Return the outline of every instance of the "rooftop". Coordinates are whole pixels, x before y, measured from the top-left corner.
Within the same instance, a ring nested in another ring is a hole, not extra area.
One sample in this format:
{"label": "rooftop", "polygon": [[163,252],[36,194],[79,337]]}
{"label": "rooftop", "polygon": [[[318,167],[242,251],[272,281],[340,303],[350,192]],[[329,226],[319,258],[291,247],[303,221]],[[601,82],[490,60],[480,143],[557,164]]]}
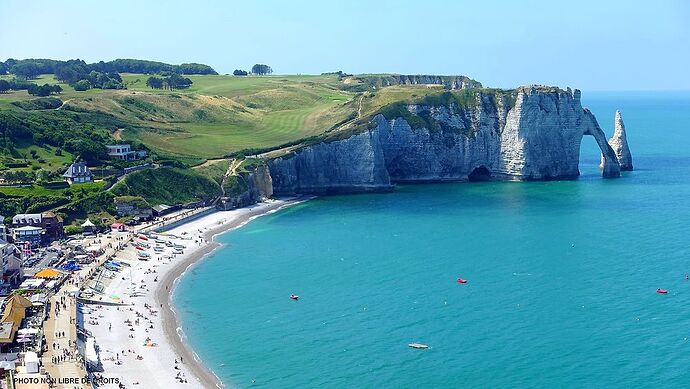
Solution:
{"label": "rooftop", "polygon": [[15,228],[14,231],[34,231],[38,230],[39,231],[43,229],[41,227],[31,226],[25,226],[23,227]]}
{"label": "rooftop", "polygon": [[88,168],[85,163],[81,162],[76,162],[71,165],[63,175],[63,177],[69,178],[82,177],[86,177],[93,176],[91,172]]}
{"label": "rooftop", "polygon": [[41,223],[42,219],[42,214],[38,213],[34,214],[19,214],[15,215],[12,219],[12,223],[15,224],[38,223]]}

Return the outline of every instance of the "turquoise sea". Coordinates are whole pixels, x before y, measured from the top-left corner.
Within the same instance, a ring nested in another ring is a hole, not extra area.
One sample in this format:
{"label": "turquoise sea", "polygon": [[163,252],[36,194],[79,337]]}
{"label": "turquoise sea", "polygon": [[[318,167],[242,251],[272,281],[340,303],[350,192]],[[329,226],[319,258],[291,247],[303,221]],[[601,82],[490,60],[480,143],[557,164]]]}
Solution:
{"label": "turquoise sea", "polygon": [[[609,137],[612,133],[615,108],[622,110],[636,170],[616,180],[602,180],[598,169],[599,153],[591,136],[582,141],[581,178],[575,181],[524,183],[484,183],[399,186],[394,193],[319,198],[256,220],[218,238],[226,245],[187,273],[172,296],[190,344],[226,385],[244,387],[310,388],[323,387],[374,388],[387,387],[687,387],[690,383],[690,282],[683,278],[690,270],[690,92],[595,93],[583,91],[583,105],[591,108]],[[406,346],[413,341],[430,345],[429,350],[415,350]],[[655,293],[657,287],[670,290],[666,296]],[[458,276],[470,281],[464,285],[456,283]],[[300,295],[299,302],[289,299],[291,293]]]}

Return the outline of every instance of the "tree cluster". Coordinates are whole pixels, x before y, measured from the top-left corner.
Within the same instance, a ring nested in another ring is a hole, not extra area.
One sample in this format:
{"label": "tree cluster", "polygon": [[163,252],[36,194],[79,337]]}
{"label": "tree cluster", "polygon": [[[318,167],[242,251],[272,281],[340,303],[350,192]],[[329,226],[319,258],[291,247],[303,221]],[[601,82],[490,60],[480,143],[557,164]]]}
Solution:
{"label": "tree cluster", "polygon": [[16,184],[20,183],[22,184],[27,183],[31,183],[35,180],[35,176],[33,172],[29,171],[18,170],[16,171],[11,170],[9,171],[1,172],[0,177],[5,183],[12,184]]}
{"label": "tree cluster", "polygon": [[160,62],[134,59],[118,59],[106,62],[102,61],[95,63],[87,64],[84,60],[75,59],[63,61],[48,59],[27,59],[21,60],[9,59],[4,62],[0,62],[0,74],[12,73],[21,78],[31,79],[41,74],[55,74],[63,68],[67,66],[76,66],[80,68],[81,72],[87,74],[93,71],[101,73],[140,73],[151,74],[164,72],[168,72],[180,74],[218,74],[213,68],[207,65],[195,63],[185,63],[178,65],[173,65]]}
{"label": "tree cluster", "polygon": [[[11,90],[27,90],[31,94],[36,94],[37,88],[41,88],[38,85],[32,82],[22,80],[16,79],[4,80],[0,80],[0,93],[5,93]],[[55,84],[52,88],[49,94],[52,93],[60,93],[63,89]],[[49,89],[44,85],[43,91],[47,91]],[[35,93],[31,93],[32,90]]]}
{"label": "tree cluster", "polygon": [[27,88],[28,94],[32,95],[44,97],[48,96],[53,93],[58,93],[62,92],[62,88],[58,85],[54,85],[46,84],[39,86],[37,84],[33,84]]}
{"label": "tree cluster", "polygon": [[6,93],[10,90],[12,89],[10,84],[9,81],[5,80],[0,80],[0,93]]}
{"label": "tree cluster", "polygon": [[214,75],[218,74],[213,68],[205,64],[191,63],[185,63],[178,65],[173,65],[160,62],[131,59],[116,59],[116,60],[104,63],[104,65],[112,67],[112,71],[128,73],[137,73],[152,74],[166,72],[190,75],[194,74],[207,75],[207,74]]}
{"label": "tree cluster", "polygon": [[252,68],[251,73],[257,75],[269,75],[273,73],[273,71],[271,67],[267,65],[263,64],[255,64]]}
{"label": "tree cluster", "polygon": [[182,76],[178,74],[172,74],[166,77],[157,77],[153,76],[148,78],[146,82],[147,86],[153,89],[167,89],[171,90],[178,89],[187,88],[192,85],[193,82],[188,78]]}
{"label": "tree cluster", "polygon": [[89,70],[88,65],[77,63],[71,63],[66,65],[58,67],[55,72],[55,77],[59,80],[67,83],[79,91],[87,90],[91,88],[112,89],[123,89],[124,87],[121,76],[116,72],[103,72],[95,70]]}
{"label": "tree cluster", "polygon": [[23,80],[21,80],[14,78],[16,79],[4,80],[0,80],[0,93],[4,93],[10,90],[27,90],[34,85],[37,85],[34,83]]}
{"label": "tree cluster", "polygon": [[233,75],[236,76],[244,76],[248,75],[248,72],[240,69],[236,69],[233,71]]}
{"label": "tree cluster", "polygon": [[[159,87],[172,89],[188,87],[192,83],[189,79],[181,76],[181,74],[217,74],[214,69],[207,65],[195,63],[186,63],[178,65],[173,65],[160,62],[131,59],[118,59],[107,62],[100,62],[89,64],[82,60],[77,59],[62,61],[47,59],[29,59],[21,60],[9,59],[4,62],[0,62],[0,74],[10,73],[23,80],[35,79],[39,74],[54,74],[57,79],[68,84],[78,91],[84,91],[92,88],[109,89],[124,89],[125,87],[119,72],[154,74],[158,73],[166,76],[165,84]],[[11,87],[3,90],[15,89]],[[4,92],[0,88],[0,93]]]}
{"label": "tree cluster", "polygon": [[4,154],[15,155],[18,145],[29,143],[39,146],[48,145],[65,150],[80,156],[87,161],[97,162],[107,158],[107,150],[105,145],[113,141],[107,128],[111,129],[125,127],[124,123],[112,117],[99,113],[73,112],[64,110],[32,111],[1,110],[0,115],[0,151]]}

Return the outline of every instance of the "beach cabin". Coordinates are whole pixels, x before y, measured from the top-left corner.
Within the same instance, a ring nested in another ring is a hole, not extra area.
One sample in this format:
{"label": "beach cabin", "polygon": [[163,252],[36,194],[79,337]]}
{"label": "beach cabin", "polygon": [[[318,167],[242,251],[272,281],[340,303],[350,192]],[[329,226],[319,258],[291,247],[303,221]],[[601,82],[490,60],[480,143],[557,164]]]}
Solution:
{"label": "beach cabin", "polygon": [[111,231],[116,232],[126,232],[127,230],[127,228],[125,224],[121,223],[113,223],[111,226]]}

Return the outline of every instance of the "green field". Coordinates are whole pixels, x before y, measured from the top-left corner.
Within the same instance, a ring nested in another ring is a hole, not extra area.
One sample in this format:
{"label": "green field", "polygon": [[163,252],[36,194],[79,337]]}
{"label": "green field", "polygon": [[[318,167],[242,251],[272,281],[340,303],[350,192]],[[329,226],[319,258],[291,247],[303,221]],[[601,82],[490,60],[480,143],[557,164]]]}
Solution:
{"label": "green field", "polygon": [[53,189],[45,188],[39,185],[21,186],[0,186],[0,194],[10,197],[41,196],[64,196],[66,191],[75,192],[82,191],[85,193],[100,191],[104,184],[103,182],[93,182],[91,183],[76,184],[64,189]]}
{"label": "green field", "polygon": [[[104,145],[121,141],[149,149],[150,153],[146,161],[167,166],[131,173],[104,192],[104,182],[61,189],[49,189],[39,185],[0,186],[0,212],[7,215],[28,210],[54,209],[63,215],[68,223],[78,223],[90,214],[96,221],[114,212],[112,195],[141,196],[152,204],[180,204],[240,193],[244,190],[242,174],[248,174],[245,164],[284,154],[297,147],[327,139],[338,139],[366,129],[373,115],[409,114],[403,104],[438,99],[470,99],[459,92],[446,93],[443,86],[415,85],[381,86],[395,77],[388,75],[341,77],[334,75],[247,76],[207,75],[188,75],[193,82],[190,88],[173,90],[151,89],[145,85],[149,75],[122,73],[122,78],[127,89],[117,90],[92,89],[80,92],[46,74],[30,81],[40,84],[60,84],[64,92],[42,101],[22,90],[0,94],[0,115],[5,115],[5,132],[13,136],[0,157],[0,170],[6,173],[24,171],[43,178],[41,182],[60,180],[65,167],[85,153],[94,153],[88,142],[97,143],[99,157],[89,160],[93,174],[111,183],[115,182],[115,174],[127,164],[110,160],[104,153]],[[16,175],[7,182],[30,182]],[[23,133],[12,135],[12,128],[25,129]],[[244,155],[254,154],[262,158],[244,159]]]}
{"label": "green field", "polygon": [[[69,85],[61,84],[64,90],[58,97],[64,101],[63,109],[94,112],[112,116],[128,124],[122,131],[117,131],[115,138],[127,141],[141,141],[160,156],[197,164],[206,159],[219,158],[241,150],[273,147],[326,132],[335,126],[359,115],[366,118],[393,102],[418,100],[443,91],[443,86],[391,86],[363,92],[353,92],[367,86],[357,81],[342,81],[335,75],[246,76],[240,77],[221,75],[188,75],[193,82],[191,88],[176,90],[152,90],[145,85],[149,75],[123,73],[122,77],[127,90],[108,90],[94,89],[84,92],[75,92]],[[33,98],[23,91],[0,95],[0,108],[18,109],[7,105],[9,101]],[[38,83],[58,83],[52,75],[43,75],[34,81]]]}
{"label": "green field", "polygon": [[[56,155],[56,148],[50,147],[40,147],[36,145],[30,145],[26,144],[16,149],[21,158],[13,158],[14,161],[27,162],[28,166],[25,168],[18,168],[15,170],[31,170],[32,167],[39,168],[51,171],[57,171],[72,163],[75,157],[68,152],[63,150],[62,150],[60,155]],[[36,159],[31,155],[32,149],[36,154]]]}
{"label": "green field", "polygon": [[[215,75],[187,76],[194,81],[190,88],[179,90],[153,90],[145,86],[148,75],[136,74],[122,74],[127,90],[106,90],[94,89],[84,92],[75,92],[69,85],[61,84],[65,92],[57,96],[66,103],[63,109],[92,111],[114,116],[130,124],[120,135],[123,140],[139,140],[155,151],[166,156],[199,160],[217,158],[242,149],[274,146],[324,132],[354,113],[356,108],[353,102],[355,94],[341,89],[338,76],[252,76],[242,77]],[[0,108],[10,107],[6,102],[33,98],[24,90],[0,95]],[[57,83],[52,75],[44,75],[33,81],[40,83]]]}

